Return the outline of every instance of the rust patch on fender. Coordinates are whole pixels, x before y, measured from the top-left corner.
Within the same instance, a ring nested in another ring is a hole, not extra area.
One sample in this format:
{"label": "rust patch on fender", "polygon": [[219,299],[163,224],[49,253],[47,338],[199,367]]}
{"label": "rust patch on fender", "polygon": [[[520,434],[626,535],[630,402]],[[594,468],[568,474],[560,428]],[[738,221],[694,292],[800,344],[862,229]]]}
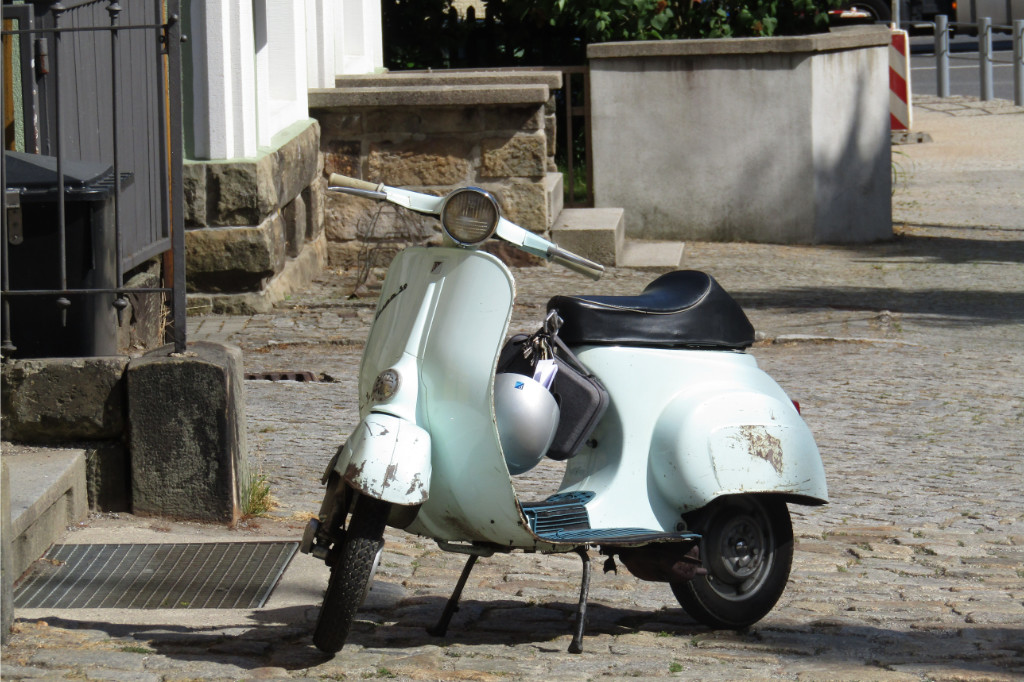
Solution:
{"label": "rust patch on fender", "polygon": [[782,474],[783,460],[783,454],[780,440],[769,433],[765,427],[757,425],[747,425],[739,427],[740,437],[746,446],[751,455],[767,461],[778,473]]}
{"label": "rust patch on fender", "polygon": [[347,480],[352,480],[361,477],[366,462],[364,461],[358,464],[352,463],[349,464],[346,470],[344,478]]}
{"label": "rust patch on fender", "polygon": [[387,488],[397,479],[398,464],[391,464],[386,468],[383,485],[383,488]]}

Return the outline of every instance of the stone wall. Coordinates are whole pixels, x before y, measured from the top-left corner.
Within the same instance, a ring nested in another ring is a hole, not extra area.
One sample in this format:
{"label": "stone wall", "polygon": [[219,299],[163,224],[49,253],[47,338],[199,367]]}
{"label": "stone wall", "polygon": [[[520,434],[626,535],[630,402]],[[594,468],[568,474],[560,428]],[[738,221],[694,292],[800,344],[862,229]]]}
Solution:
{"label": "stone wall", "polygon": [[775,243],[864,242],[892,237],[887,28],[863,27],[825,34],[793,37],[611,43],[589,46],[591,85],[595,204],[600,207],[625,208],[627,238],[701,240],[744,240]]}
{"label": "stone wall", "polygon": [[105,511],[130,511],[128,483],[130,472],[129,456],[123,435],[127,427],[127,415],[124,374],[130,360],[127,356],[92,358],[44,358],[7,361],[0,376],[0,427],[6,440],[35,445],[74,444],[85,451],[89,481],[88,498],[90,508]]}
{"label": "stone wall", "polygon": [[327,262],[322,215],[325,184],[319,151],[320,128],[315,120],[301,121],[275,137],[273,147],[263,150],[256,158],[224,161],[186,161],[184,173],[187,276],[190,312],[250,313],[267,311],[293,288],[305,285]]}
{"label": "stone wall", "polygon": [[0,373],[0,426],[6,458],[14,444],[82,450],[85,458],[85,495],[90,509],[107,512],[129,511],[133,513],[232,523],[241,515],[242,494],[248,485],[246,419],[241,350],[235,347],[201,341],[190,343],[188,353],[176,354],[172,344],[135,357],[8,359]]}
{"label": "stone wall", "polygon": [[[537,232],[547,231],[562,208],[561,175],[554,169],[555,127],[552,92],[561,87],[561,73],[537,71],[485,72],[469,71],[338,78],[336,88],[310,91],[310,113],[321,125],[325,174],[336,173],[440,195],[460,186],[475,185],[494,193],[506,218]],[[324,204],[329,261],[332,266],[385,265],[396,252],[408,244],[428,242],[436,237],[435,221],[365,200],[329,193]]]}

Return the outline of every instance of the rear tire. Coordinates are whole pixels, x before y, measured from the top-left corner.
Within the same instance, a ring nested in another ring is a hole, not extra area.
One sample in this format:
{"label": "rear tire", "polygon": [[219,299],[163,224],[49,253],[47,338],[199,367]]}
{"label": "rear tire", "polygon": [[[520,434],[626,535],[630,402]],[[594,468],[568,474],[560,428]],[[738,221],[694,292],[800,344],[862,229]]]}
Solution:
{"label": "rear tire", "polygon": [[383,533],[390,510],[390,504],[362,495],[357,501],[344,537],[343,544],[338,559],[332,567],[328,587],[321,607],[313,637],[313,644],[324,653],[333,654],[342,648],[349,634],[353,620],[368,591],[383,544]]}
{"label": "rear tire", "polygon": [[674,595],[688,614],[703,624],[719,629],[740,629],[750,626],[769,613],[783,593],[788,580],[793,554],[793,539],[791,521],[785,501],[769,496],[741,495],[721,498],[689,517],[690,529],[703,535],[700,548],[702,565],[709,572],[691,580],[671,585]]}

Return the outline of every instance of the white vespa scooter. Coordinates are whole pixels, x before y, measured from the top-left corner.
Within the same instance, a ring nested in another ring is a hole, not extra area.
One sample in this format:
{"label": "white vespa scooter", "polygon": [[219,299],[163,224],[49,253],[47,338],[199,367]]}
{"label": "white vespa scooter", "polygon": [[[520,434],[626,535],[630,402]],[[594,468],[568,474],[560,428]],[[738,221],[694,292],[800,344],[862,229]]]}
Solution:
{"label": "white vespa scooter", "polygon": [[[818,450],[795,405],[744,349],[753,342],[753,329],[737,303],[707,274],[686,270],[661,276],[636,297],[555,296],[544,328],[528,339],[514,339],[503,349],[516,289],[509,268],[477,246],[493,235],[527,252],[597,279],[604,269],[502,218],[496,200],[484,190],[463,187],[441,198],[332,174],[331,189],[438,216],[446,239],[443,248],[410,247],[395,257],[383,286],[358,376],[360,421],[323,476],[327,490],[318,518],[309,522],[300,549],[328,563],[332,572],[314,635],[315,646],[331,654],[341,649],[379,561],[386,524],[435,540],[442,550],[467,554],[468,560],[433,634],[444,635],[475,560],[501,551],[575,552],[583,559],[583,577],[570,652],[581,652],[590,573],[589,547],[598,547],[610,569],[616,557],[640,579],[667,582],[687,614],[712,627],[744,628],[764,617],[781,597],[789,575],[794,544],[787,503],[814,505],[827,503],[825,476]],[[557,452],[568,464],[557,494],[536,503],[518,499],[511,476],[539,462],[565,430],[575,441]],[[607,394],[590,409],[556,398],[560,381],[582,377]],[[554,388],[545,387],[556,359]],[[508,366],[529,367],[524,373],[501,371]]]}

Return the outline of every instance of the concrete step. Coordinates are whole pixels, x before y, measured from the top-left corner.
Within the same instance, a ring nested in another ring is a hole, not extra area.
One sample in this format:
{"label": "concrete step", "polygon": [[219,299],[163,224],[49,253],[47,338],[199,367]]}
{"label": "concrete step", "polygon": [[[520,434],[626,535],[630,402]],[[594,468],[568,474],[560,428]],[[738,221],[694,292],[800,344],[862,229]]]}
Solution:
{"label": "concrete step", "polygon": [[618,264],[618,255],[622,246],[624,235],[624,210],[620,208],[567,208],[562,210],[552,227],[552,240],[563,248],[605,265],[613,266]]}
{"label": "concrete step", "polygon": [[550,172],[545,175],[543,182],[546,204],[548,227],[552,229],[563,211],[564,203],[563,175],[559,172]]}
{"label": "concrete step", "polygon": [[8,471],[10,486],[4,493],[10,497],[10,534],[13,576],[15,580],[58,539],[62,536],[66,528],[85,519],[88,512],[88,500],[85,451],[80,449],[30,447],[3,443],[3,461]]}
{"label": "concrete step", "polygon": [[637,240],[625,240],[616,265],[620,267],[660,269],[669,268],[675,269],[681,267],[684,250],[684,242]]}
{"label": "concrete step", "polygon": [[552,239],[562,247],[602,264],[621,267],[660,269],[680,267],[685,245],[681,242],[637,240],[625,238],[624,210],[620,208],[567,208],[561,212],[552,227]]}

